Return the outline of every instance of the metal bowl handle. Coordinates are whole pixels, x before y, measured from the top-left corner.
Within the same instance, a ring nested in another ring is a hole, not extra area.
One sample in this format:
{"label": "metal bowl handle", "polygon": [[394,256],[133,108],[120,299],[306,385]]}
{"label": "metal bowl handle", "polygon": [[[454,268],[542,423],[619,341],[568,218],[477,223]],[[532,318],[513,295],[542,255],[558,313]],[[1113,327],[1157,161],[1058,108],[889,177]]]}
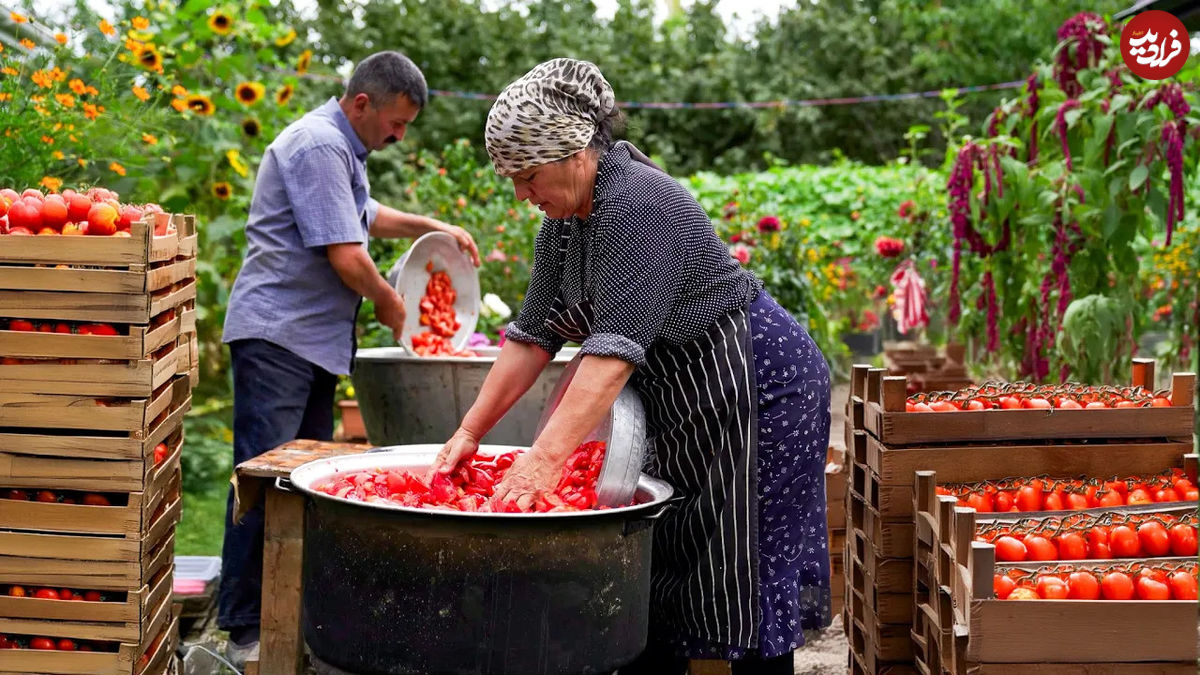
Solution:
{"label": "metal bowl handle", "polygon": [[275,489],[292,494],[299,494],[299,492],[289,478],[283,477],[277,477],[275,480]]}
{"label": "metal bowl handle", "polygon": [[650,527],[653,523],[666,515],[668,511],[674,508],[685,499],[682,495],[674,495],[661,503],[654,512],[626,521],[622,530],[622,536],[628,536],[635,533]]}

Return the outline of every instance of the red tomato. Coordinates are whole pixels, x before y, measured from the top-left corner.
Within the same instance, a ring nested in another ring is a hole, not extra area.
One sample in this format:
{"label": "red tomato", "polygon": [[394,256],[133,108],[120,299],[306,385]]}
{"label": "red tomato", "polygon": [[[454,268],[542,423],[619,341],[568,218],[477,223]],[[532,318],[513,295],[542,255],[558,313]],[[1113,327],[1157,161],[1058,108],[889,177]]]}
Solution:
{"label": "red tomato", "polygon": [[1183,571],[1179,571],[1171,575],[1169,579],[1169,583],[1172,599],[1179,600],[1197,600],[1197,578],[1193,575]]}
{"label": "red tomato", "polygon": [[1135,591],[1132,579],[1127,575],[1121,572],[1111,572],[1104,575],[1101,581],[1101,589],[1103,598],[1107,600],[1128,600],[1133,599]]}
{"label": "red tomato", "polygon": [[1033,397],[1022,401],[1021,404],[1022,408],[1029,409],[1050,409],[1052,406],[1048,399],[1040,397]]}
{"label": "red tomato", "polygon": [[36,650],[56,650],[56,644],[53,639],[41,637],[30,638],[29,645],[30,648]]}
{"label": "red tomato", "polygon": [[83,599],[88,602],[100,602],[104,600],[100,592],[95,590],[86,590],[83,595]]}
{"label": "red tomato", "polygon": [[1064,500],[1062,490],[1055,490],[1045,494],[1043,504],[1043,510],[1052,511],[1060,511],[1065,509]]}
{"label": "red tomato", "polygon": [[1066,508],[1072,510],[1081,510],[1089,508],[1091,505],[1088,498],[1085,494],[1076,492],[1068,492],[1066,495],[1065,504]]}
{"label": "red tomato", "polygon": [[1125,499],[1122,494],[1114,490],[1108,490],[1101,494],[1098,501],[1098,506],[1109,507],[1117,507],[1125,505]]}
{"label": "red tomato", "polygon": [[1146,489],[1139,488],[1130,491],[1126,503],[1128,505],[1137,505],[1153,503],[1153,499]]}
{"label": "red tomato", "polygon": [[1027,550],[1027,559],[1034,561],[1045,561],[1057,559],[1058,553],[1057,549],[1051,541],[1045,537],[1040,535],[1032,535],[1026,537],[1024,543]]}
{"label": "red tomato", "polygon": [[34,597],[38,599],[53,600],[60,600],[60,595],[55,589],[45,588],[39,588],[34,592]]}
{"label": "red tomato", "polygon": [[1037,594],[1043,599],[1051,600],[1056,599],[1067,599],[1069,594],[1068,586],[1062,579],[1053,576],[1043,575],[1037,578],[1036,587]]}
{"label": "red tomato", "polygon": [[1002,600],[1007,599],[1012,591],[1016,586],[1015,580],[1005,575],[995,573],[994,577],[993,590],[996,597]]}
{"label": "red tomato", "polygon": [[60,638],[57,643],[57,649],[61,651],[76,651],[76,646],[75,642],[69,639],[65,638]]}
{"label": "red tomato", "polygon": [[1138,578],[1136,585],[1137,597],[1142,600],[1160,601],[1170,599],[1170,590],[1167,584],[1149,577],[1142,576]]}
{"label": "red tomato", "polygon": [[1012,396],[1005,396],[1000,398],[999,402],[1001,409],[1011,410],[1014,409],[1019,409],[1022,407],[1020,398]]}
{"label": "red tomato", "polygon": [[1158,503],[1180,501],[1179,495],[1173,487],[1167,487],[1157,490],[1154,494],[1154,501]]}
{"label": "red tomato", "polygon": [[1037,592],[1033,589],[1025,586],[1021,586],[1012,590],[1006,599],[1011,600],[1039,600],[1041,599]]}
{"label": "red tomato", "polygon": [[980,492],[974,492],[967,497],[967,506],[980,513],[993,512],[993,499],[987,494]]}
{"label": "red tomato", "polygon": [[1069,532],[1058,537],[1057,545],[1058,555],[1058,559],[1065,560],[1082,560],[1087,558],[1088,549],[1086,541],[1083,535],[1077,532]]}
{"label": "red tomato", "polygon": [[995,506],[995,511],[1000,512],[1008,512],[1014,508],[1015,504],[1015,500],[1013,494],[1009,491],[1002,490],[997,492],[994,498]]}
{"label": "red tomato", "polygon": [[1011,536],[1001,536],[994,543],[996,560],[1007,562],[1021,562],[1027,559],[1028,553],[1026,545],[1020,540]]}
{"label": "red tomato", "polygon": [[1195,526],[1184,524],[1178,524],[1171,527],[1169,531],[1171,555],[1189,557],[1195,557],[1198,551],[1197,540],[1197,530]]}
{"label": "red tomato", "polygon": [[1171,549],[1171,540],[1170,535],[1162,523],[1155,521],[1149,521],[1138,526],[1137,532],[1143,555],[1153,557],[1160,557],[1168,555]]}
{"label": "red tomato", "polygon": [[1101,593],[1100,584],[1091,572],[1080,570],[1070,574],[1067,580],[1069,599],[1092,600],[1096,600],[1100,598]]}
{"label": "red tomato", "polygon": [[1043,491],[1040,480],[1021,487],[1018,491],[1016,499],[1016,505],[1019,511],[1023,512],[1042,511],[1043,499]]}
{"label": "red tomato", "polygon": [[1141,557],[1141,548],[1138,534],[1130,527],[1126,525],[1119,525],[1111,529],[1109,533],[1109,546],[1114,556],[1120,558]]}

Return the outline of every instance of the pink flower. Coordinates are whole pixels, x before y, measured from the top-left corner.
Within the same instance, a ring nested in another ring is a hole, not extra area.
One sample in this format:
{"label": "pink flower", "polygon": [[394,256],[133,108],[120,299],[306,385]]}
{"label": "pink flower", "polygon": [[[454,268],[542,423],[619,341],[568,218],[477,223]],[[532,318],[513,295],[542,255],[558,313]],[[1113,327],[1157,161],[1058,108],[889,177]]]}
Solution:
{"label": "pink flower", "polygon": [[875,242],[875,247],[880,256],[887,258],[893,258],[898,256],[903,252],[905,245],[903,241],[898,239],[886,236],[880,236]]}
{"label": "pink flower", "polygon": [[494,248],[484,259],[485,262],[504,262],[507,258],[504,252],[497,248]]}
{"label": "pink flower", "polygon": [[765,216],[758,221],[757,228],[762,233],[779,231],[781,228],[780,220],[775,216],[771,215],[772,216]]}
{"label": "pink flower", "polygon": [[730,201],[723,206],[723,215],[726,220],[732,220],[738,213],[738,203],[735,201]]}
{"label": "pink flower", "polygon": [[908,220],[914,216],[916,211],[916,205],[914,201],[910,199],[901,203],[898,210],[898,215],[900,218]]}
{"label": "pink flower", "polygon": [[749,263],[750,259],[750,248],[741,243],[730,246],[730,252],[732,257],[737,260],[740,264],[745,265]]}

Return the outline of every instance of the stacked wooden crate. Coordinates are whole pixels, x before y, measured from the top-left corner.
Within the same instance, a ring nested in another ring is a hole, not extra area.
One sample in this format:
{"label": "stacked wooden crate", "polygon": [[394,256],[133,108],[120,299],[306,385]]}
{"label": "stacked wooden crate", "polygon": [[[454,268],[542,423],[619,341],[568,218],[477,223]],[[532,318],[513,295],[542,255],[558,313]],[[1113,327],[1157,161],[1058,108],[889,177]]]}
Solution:
{"label": "stacked wooden crate", "polygon": [[[869,372],[863,434],[853,484],[862,486],[868,525],[865,538],[875,547],[875,565],[905,565],[910,573],[911,640],[915,666],[923,673],[966,673],[967,626],[966,599],[953,593],[951,557],[944,544],[952,538],[947,520],[935,521],[919,513],[923,505],[913,487],[918,471],[935,471],[939,482],[958,483],[1004,479],[1013,476],[1072,476],[1083,474],[1106,476],[1124,471],[1160,471],[1179,462],[1191,447],[1192,392],[1194,374],[1177,374],[1174,378],[1171,407],[1097,410],[1037,409],[960,411],[947,413],[905,412],[907,386],[904,378],[883,377],[877,370]],[[1046,650],[1031,659],[1023,641],[1005,640],[1020,663],[1046,660]],[[1152,362],[1135,363],[1135,384],[1149,388],[1153,381]],[[1059,626],[1045,622],[1040,627],[1044,640],[1057,634]],[[1010,672],[1044,672],[1044,666],[1029,671],[1020,666]],[[1086,672],[1082,670],[1050,668],[1052,672]],[[911,537],[906,546],[896,535]]]}
{"label": "stacked wooden crate", "polygon": [[[180,310],[180,333],[176,343],[182,350],[177,365],[177,373],[188,377],[192,387],[197,386],[199,379],[199,347],[196,322],[196,301],[194,297],[182,303]],[[198,237],[194,216],[178,214],[171,217],[171,221],[176,227],[179,239],[179,247],[175,261],[190,266],[194,278]]]}
{"label": "stacked wooden crate", "polygon": [[911,342],[885,343],[883,362],[890,376],[906,377],[909,394],[924,391],[956,390],[972,384],[965,368],[965,345],[950,343],[940,350],[931,345]]}
{"label": "stacked wooden crate", "polygon": [[831,614],[836,615],[842,612],[845,602],[844,567],[844,553],[846,537],[846,499],[848,470],[846,464],[846,454],[844,449],[831,446],[828,451],[825,477],[828,547],[830,558],[831,584]]}
{"label": "stacked wooden crate", "polygon": [[0,647],[0,672],[94,675],[146,675],[167,672],[177,639],[177,620],[171,608],[174,532],[181,510],[182,419],[190,404],[191,380],[180,373],[182,307],[195,298],[195,248],[180,250],[193,231],[179,231],[181,219],[159,214],[133,224],[128,237],[7,236],[0,241]]}

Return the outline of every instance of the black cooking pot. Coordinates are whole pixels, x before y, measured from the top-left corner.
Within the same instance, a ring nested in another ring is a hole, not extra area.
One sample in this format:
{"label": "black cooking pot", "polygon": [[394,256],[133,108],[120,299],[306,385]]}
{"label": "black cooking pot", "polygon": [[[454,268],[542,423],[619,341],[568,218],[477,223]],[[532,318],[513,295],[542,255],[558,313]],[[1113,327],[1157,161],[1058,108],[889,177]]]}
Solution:
{"label": "black cooking pot", "polygon": [[[430,465],[440,445],[403,446],[392,452],[335,457],[306,464],[292,472],[291,483],[307,495],[303,567],[304,637],[313,654],[323,662],[357,674],[452,674],[523,675],[607,672],[631,661],[645,647],[648,619],[652,522],[666,510],[673,488],[647,475],[640,478],[634,506],[597,511],[548,514],[480,514],[412,508],[339,499],[312,489],[338,473],[376,468],[401,468],[420,472]],[[481,454],[505,452],[513,448],[484,445]]]}

